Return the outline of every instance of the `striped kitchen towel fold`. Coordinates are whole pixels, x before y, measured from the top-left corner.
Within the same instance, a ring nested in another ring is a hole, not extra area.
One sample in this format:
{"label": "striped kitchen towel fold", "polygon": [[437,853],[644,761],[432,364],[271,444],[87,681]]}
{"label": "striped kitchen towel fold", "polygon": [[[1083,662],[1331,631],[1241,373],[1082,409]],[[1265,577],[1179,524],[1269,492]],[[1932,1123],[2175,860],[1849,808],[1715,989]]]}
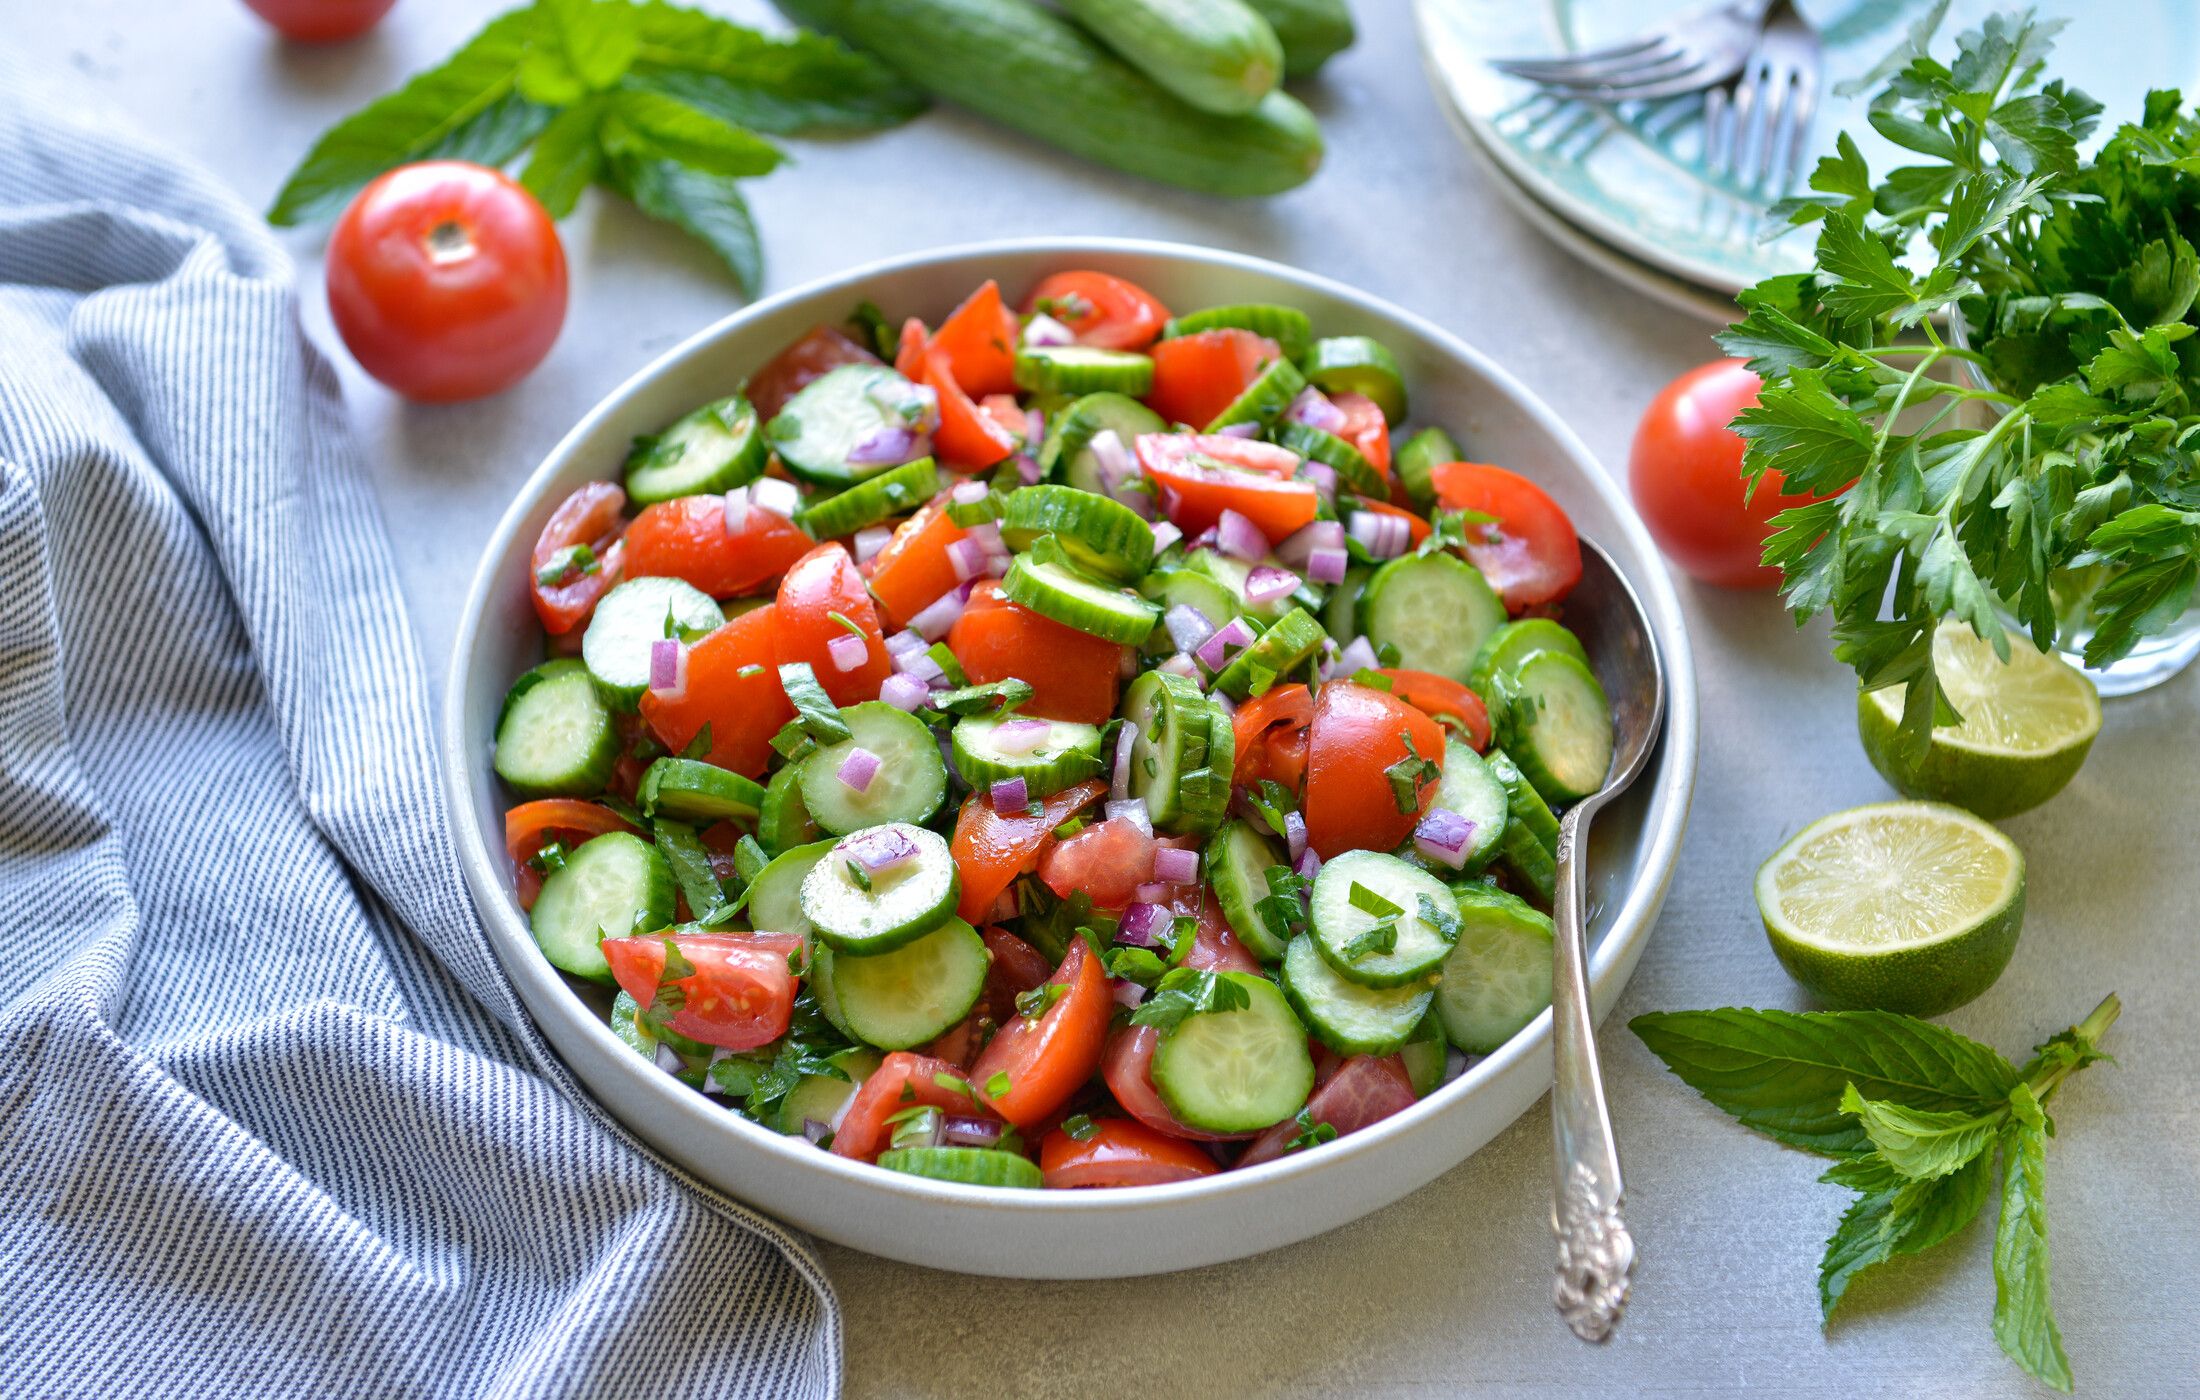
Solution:
{"label": "striped kitchen towel fold", "polygon": [[348,434],[333,372],[301,334],[291,268],[263,224],[207,175],[72,102],[38,101],[0,68],[0,1392],[7,1395],[822,1396],[840,1385],[839,1306],[805,1241],[655,1159],[581,1094],[535,1034],[494,964],[457,872],[436,783],[426,687],[381,524]]}

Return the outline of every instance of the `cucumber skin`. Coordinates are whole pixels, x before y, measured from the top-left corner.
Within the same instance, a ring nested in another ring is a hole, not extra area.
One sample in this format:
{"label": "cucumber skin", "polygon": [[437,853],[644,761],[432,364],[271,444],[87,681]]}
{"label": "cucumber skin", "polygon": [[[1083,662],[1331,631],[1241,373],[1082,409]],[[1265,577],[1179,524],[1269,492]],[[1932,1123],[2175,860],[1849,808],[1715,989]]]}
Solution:
{"label": "cucumber skin", "polygon": [[1286,59],[1280,40],[1269,23],[1242,0],[1062,0],[1062,9],[1154,81],[1201,111],[1228,115],[1249,112],[1280,80]]}
{"label": "cucumber skin", "polygon": [[1350,47],[1356,39],[1355,26],[1345,0],[1246,0],[1250,6],[1268,20],[1283,48],[1285,77],[1296,78],[1311,75],[1336,54]]}
{"label": "cucumber skin", "polygon": [[827,31],[872,52],[915,84],[980,114],[1098,164],[1204,193],[1237,196],[1272,195],[1305,183],[1320,166],[1323,150],[1319,127],[1306,107],[1282,92],[1270,92],[1251,112],[1235,117],[1202,112],[1163,90],[1074,26],[1024,0],[773,0],[780,12],[800,24]]}

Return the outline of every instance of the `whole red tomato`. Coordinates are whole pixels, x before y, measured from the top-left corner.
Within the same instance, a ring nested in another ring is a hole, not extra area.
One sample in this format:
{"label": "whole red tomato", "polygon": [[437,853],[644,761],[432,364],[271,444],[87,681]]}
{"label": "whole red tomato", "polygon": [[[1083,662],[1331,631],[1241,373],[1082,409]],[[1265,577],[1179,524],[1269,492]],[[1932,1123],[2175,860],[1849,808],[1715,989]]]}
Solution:
{"label": "whole red tomato", "polygon": [[1817,498],[1782,494],[1779,473],[1768,473],[1750,500],[1740,469],[1746,443],[1727,426],[1738,413],[1756,403],[1761,380],[1736,359],[1704,364],[1677,377],[1655,397],[1639,424],[1630,453],[1630,483],[1637,509],[1665,554],[1679,568],[1705,583],[1737,589],[1769,589],[1778,585],[1780,572],[1759,563],[1771,515]]}
{"label": "whole red tomato", "polygon": [[435,160],[391,170],[363,189],[337,222],[327,252],[327,287],[332,317],[349,350],[371,375],[409,399],[436,402],[478,398],[508,388],[540,363],[558,336],[567,304],[567,265],[553,221],[531,194],[498,170],[464,162]]}
{"label": "whole red tomato", "polygon": [[245,0],[246,4],[285,38],[297,42],[319,44],[348,40],[372,28],[395,4],[395,0]]}

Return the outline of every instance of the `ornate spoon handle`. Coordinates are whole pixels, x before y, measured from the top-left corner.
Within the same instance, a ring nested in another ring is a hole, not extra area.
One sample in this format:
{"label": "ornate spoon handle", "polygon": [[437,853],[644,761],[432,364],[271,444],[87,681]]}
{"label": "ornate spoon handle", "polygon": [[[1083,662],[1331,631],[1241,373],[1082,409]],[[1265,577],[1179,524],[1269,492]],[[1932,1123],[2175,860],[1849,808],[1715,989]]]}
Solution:
{"label": "ornate spoon handle", "polygon": [[1558,1245],[1554,1303],[1576,1336],[1591,1342],[1605,1341],[1622,1316],[1628,1297],[1635,1247],[1620,1214],[1623,1184],[1601,1078],[1588,993],[1585,864],[1575,854],[1598,801],[1593,798],[1570,809],[1561,821],[1556,861],[1553,1015],[1554,1083],[1552,1105],[1557,1170],[1552,1224]]}

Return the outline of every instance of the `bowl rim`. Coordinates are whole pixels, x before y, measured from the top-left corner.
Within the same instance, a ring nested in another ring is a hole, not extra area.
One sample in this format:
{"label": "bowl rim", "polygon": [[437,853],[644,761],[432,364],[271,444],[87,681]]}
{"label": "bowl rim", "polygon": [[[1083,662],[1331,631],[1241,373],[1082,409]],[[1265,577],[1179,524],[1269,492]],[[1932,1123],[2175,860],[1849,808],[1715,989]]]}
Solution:
{"label": "bowl rim", "polygon": [[[889,256],[770,295],[713,321],[659,354],[604,395],[559,438],[519,488],[487,541],[462,605],[446,677],[439,750],[446,814],[484,932],[526,1015],[536,1016],[519,983],[552,990],[577,1012],[587,1010],[538,951],[515,906],[473,809],[465,679],[500,575],[497,567],[579,445],[655,380],[745,325],[807,301],[853,295],[874,279],[939,263],[1020,255],[1141,257],[1236,269],[1327,295],[1376,320],[1400,324],[1482,377],[1557,446],[1589,489],[1601,498],[1646,570],[1621,570],[1643,599],[1666,664],[1669,685],[1658,772],[1649,792],[1640,871],[1589,960],[1591,1004],[1607,1010],[1619,991],[1614,977],[1638,958],[1673,875],[1693,795],[1697,753],[1697,700],[1689,638],[1672,581],[1633,506],[1567,423],[1496,360],[1419,314],[1328,277],[1235,251],[1143,238],[1036,236],[960,243]],[[1547,1009],[1506,1043],[1406,1110],[1312,1152],[1178,1183],[1059,1191],[983,1187],[931,1180],[846,1159],[763,1127],[664,1074],[632,1052],[631,1092],[655,1095],[681,1120],[752,1150],[781,1154],[850,1185],[915,1202],[1045,1215],[1166,1210],[1299,1177],[1339,1174],[1457,1106],[1523,1059],[1550,1054],[1551,1012]],[[625,1049],[607,1025],[585,1013],[581,1033]]]}

